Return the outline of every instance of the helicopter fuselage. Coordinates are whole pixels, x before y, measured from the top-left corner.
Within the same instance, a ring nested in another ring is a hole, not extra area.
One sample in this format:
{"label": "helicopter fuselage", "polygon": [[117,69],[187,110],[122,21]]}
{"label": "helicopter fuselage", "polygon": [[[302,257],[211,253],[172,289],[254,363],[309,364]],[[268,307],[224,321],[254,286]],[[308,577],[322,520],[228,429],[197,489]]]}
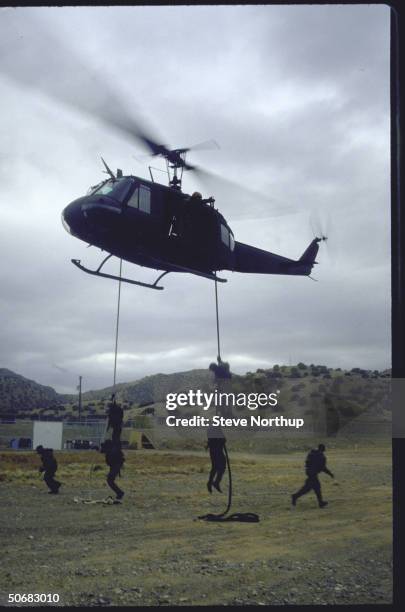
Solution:
{"label": "helicopter fuselage", "polygon": [[187,195],[174,186],[166,186],[134,176],[126,176],[109,179],[90,189],[88,195],[76,199],[65,208],[62,214],[62,220],[65,227],[72,235],[126,261],[143,266],[165,271],[189,272],[213,278],[216,271],[225,270],[247,273],[300,275],[310,275],[321,239],[315,238],[297,261],[242,243],[235,241],[233,233],[223,216],[213,205],[214,199],[203,200],[200,194]]}
{"label": "helicopter fuselage", "polygon": [[65,227],[71,234],[120,258],[139,265],[161,270],[167,270],[185,267],[207,272],[223,269],[233,269],[235,244],[232,232],[221,214],[211,205],[198,198],[188,196],[179,190],[131,176],[103,182],[87,195],[74,201],[65,208],[62,214],[62,219]]}

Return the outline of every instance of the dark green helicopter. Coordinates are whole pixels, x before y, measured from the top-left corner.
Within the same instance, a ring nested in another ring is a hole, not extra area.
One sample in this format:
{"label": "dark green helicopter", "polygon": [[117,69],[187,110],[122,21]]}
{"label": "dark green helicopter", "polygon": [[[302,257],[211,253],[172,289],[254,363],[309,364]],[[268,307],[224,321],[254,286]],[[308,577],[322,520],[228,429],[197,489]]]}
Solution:
{"label": "dark green helicopter", "polygon": [[101,272],[103,265],[113,255],[125,261],[162,271],[154,283],[150,284],[121,277],[122,281],[155,289],[164,289],[157,284],[161,278],[170,272],[186,272],[221,282],[227,281],[217,276],[217,271],[224,270],[245,273],[299,275],[309,276],[314,265],[320,242],[326,238],[315,238],[297,261],[236,241],[233,233],[222,214],[215,207],[214,197],[203,199],[199,191],[189,195],[181,192],[183,170],[200,170],[186,162],[187,148],[169,150],[165,145],[158,144],[138,130],[136,135],[149,149],[152,155],[165,157],[169,180],[168,186],[155,182],[150,168],[151,180],[132,176],[124,176],[119,169],[116,176],[102,159],[109,178],[90,189],[88,194],[75,200],[63,210],[62,219],[64,227],[74,236],[109,253],[96,270],[91,270],[82,265],[79,260],[72,259],[73,263],[83,271],[99,276],[116,279],[120,277]]}

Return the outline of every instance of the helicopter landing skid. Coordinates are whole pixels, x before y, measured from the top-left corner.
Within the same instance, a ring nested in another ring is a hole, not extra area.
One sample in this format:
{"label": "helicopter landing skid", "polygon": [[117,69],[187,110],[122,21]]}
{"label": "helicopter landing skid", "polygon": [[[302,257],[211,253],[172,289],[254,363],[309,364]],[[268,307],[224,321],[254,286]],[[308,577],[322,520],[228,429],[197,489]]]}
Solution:
{"label": "helicopter landing skid", "polygon": [[144,283],[142,282],[100,272],[101,267],[103,266],[106,261],[111,255],[102,262],[102,263],[97,270],[91,270],[82,265],[80,260],[74,259],[71,260],[73,264],[81,270],[89,274],[120,281],[148,288],[159,290],[163,290],[164,287],[156,285],[162,277],[169,273],[169,271],[163,272],[156,280],[153,284]]}
{"label": "helicopter landing skid", "polygon": [[218,277],[214,273],[204,272],[191,268],[171,264],[171,270],[169,271],[176,272],[184,272],[189,273],[205,278],[219,282],[224,283],[228,280]]}

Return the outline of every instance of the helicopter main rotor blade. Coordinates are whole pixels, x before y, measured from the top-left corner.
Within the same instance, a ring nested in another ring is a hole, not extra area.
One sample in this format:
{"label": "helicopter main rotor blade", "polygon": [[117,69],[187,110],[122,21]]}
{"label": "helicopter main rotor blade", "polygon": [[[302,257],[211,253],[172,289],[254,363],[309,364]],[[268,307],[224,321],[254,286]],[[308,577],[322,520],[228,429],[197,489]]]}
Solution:
{"label": "helicopter main rotor blade", "polygon": [[[293,208],[199,167],[185,162],[181,155],[191,150],[200,150],[219,147],[215,140],[204,141],[189,148],[171,150],[146,127],[146,122],[137,111],[135,120],[133,110],[129,110],[113,86],[108,86],[108,78],[102,78],[98,72],[85,66],[72,49],[68,49],[50,30],[51,25],[40,15],[24,12],[23,20],[18,9],[3,9],[1,13],[0,26],[0,73],[19,84],[41,93],[45,93],[48,97],[93,118],[97,118],[127,138],[141,142],[153,156],[162,155],[171,163],[188,170],[193,170],[198,178],[212,186],[215,197],[217,188],[224,193],[223,200],[240,202],[244,207],[243,216],[278,216],[297,212]],[[236,209],[234,219],[239,215]]]}
{"label": "helicopter main rotor blade", "polygon": [[133,111],[128,109],[119,95],[97,71],[83,65],[82,61],[58,39],[52,34],[46,23],[35,16],[27,14],[21,20],[19,11],[2,11],[0,23],[0,72],[18,83],[46,94],[49,97],[90,116],[99,119],[126,137],[142,143],[152,156],[164,156],[169,162],[193,171],[194,167],[187,163],[179,156],[191,150],[211,150],[219,147],[215,140],[204,141],[188,148],[178,149],[171,149],[152,134],[151,129],[145,127],[146,122],[137,110],[138,119],[135,119]]}
{"label": "helicopter main rotor blade", "polygon": [[188,148],[187,151],[208,150],[219,150],[220,148],[219,144],[213,139],[209,139],[211,140],[204,141],[200,143],[198,143]]}
{"label": "helicopter main rotor blade", "polygon": [[295,214],[301,211],[297,208],[274,198],[265,195],[213,172],[195,166],[194,168],[196,177],[205,187],[213,190],[213,195],[222,202],[221,191],[224,195],[223,199],[224,203],[231,201],[236,202],[242,206],[242,210],[233,210],[229,216],[230,219],[269,218]]}
{"label": "helicopter main rotor blade", "polygon": [[22,20],[18,9],[2,10],[0,22],[0,73],[20,84],[45,94],[49,97],[90,116],[98,118],[124,135],[141,142],[153,155],[166,155],[170,151],[153,136],[151,130],[144,128],[145,121],[136,120],[113,88],[108,86],[107,79],[103,80],[97,71],[85,67],[80,59],[58,39],[52,34],[44,21],[27,13]]}

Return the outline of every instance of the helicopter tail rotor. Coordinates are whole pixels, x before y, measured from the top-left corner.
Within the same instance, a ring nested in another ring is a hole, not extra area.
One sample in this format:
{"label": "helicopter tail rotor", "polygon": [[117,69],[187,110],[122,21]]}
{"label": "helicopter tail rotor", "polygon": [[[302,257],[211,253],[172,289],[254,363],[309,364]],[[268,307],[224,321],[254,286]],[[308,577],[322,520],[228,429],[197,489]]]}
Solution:
{"label": "helicopter tail rotor", "polygon": [[309,221],[313,237],[326,244],[326,250],[328,254],[328,258],[331,264],[335,264],[336,253],[332,252],[331,245],[329,239],[331,231],[331,216],[329,210],[321,213],[318,209],[314,209],[310,215]]}

